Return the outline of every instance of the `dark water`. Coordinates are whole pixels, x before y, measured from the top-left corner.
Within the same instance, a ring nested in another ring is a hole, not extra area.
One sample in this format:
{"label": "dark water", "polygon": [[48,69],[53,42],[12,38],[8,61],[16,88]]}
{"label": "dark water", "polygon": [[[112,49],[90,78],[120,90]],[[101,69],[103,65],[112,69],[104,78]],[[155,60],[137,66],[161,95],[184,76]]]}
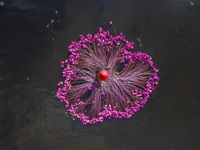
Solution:
{"label": "dark water", "polygon": [[[200,65],[199,61],[200,53],[200,1],[179,0],[98,0],[8,0],[3,0],[4,4],[0,2],[0,114],[0,150],[72,150],[200,150],[200,145]],[[113,120],[106,120],[102,123],[88,126],[83,126],[78,119],[73,119],[70,115],[66,115],[64,105],[59,102],[54,96],[57,89],[56,85],[58,81],[62,80],[61,74],[60,61],[68,57],[67,46],[73,41],[78,41],[78,34],[96,33],[100,26],[106,29],[113,30],[107,25],[112,19],[118,33],[122,32],[128,41],[135,41],[135,51],[139,50],[147,53],[152,56],[155,64],[160,70],[159,76],[160,80],[159,84],[144,108],[139,111],[131,119]]]}

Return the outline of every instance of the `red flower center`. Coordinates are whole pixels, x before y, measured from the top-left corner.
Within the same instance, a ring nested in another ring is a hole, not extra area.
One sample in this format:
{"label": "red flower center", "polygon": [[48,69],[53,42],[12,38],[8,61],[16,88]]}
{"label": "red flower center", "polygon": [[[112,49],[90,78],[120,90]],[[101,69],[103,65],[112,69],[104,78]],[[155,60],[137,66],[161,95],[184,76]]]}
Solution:
{"label": "red flower center", "polygon": [[105,70],[101,70],[97,73],[99,74],[97,75],[99,80],[104,81],[106,81],[108,79],[109,75],[107,71]]}

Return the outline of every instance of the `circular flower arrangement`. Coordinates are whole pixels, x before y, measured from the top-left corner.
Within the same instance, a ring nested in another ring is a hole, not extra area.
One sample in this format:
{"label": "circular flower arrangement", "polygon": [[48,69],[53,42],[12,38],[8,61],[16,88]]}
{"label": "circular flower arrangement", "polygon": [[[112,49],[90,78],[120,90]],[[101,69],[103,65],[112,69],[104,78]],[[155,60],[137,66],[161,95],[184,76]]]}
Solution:
{"label": "circular flower arrangement", "polygon": [[109,31],[105,31],[100,27],[98,33],[93,36],[89,34],[85,37],[80,35],[80,42],[74,42],[68,47],[68,51],[72,54],[65,61],[61,61],[61,67],[64,67],[62,74],[65,80],[58,83],[58,89],[56,96],[60,101],[65,103],[65,106],[72,115],[80,119],[83,124],[94,124],[98,122],[102,122],[106,118],[129,118],[137,112],[144,105],[157,84],[158,84],[159,78],[157,75],[158,69],[153,65],[152,58],[145,53],[139,52],[132,52],[134,42],[127,41],[121,32],[118,36],[112,36]]}

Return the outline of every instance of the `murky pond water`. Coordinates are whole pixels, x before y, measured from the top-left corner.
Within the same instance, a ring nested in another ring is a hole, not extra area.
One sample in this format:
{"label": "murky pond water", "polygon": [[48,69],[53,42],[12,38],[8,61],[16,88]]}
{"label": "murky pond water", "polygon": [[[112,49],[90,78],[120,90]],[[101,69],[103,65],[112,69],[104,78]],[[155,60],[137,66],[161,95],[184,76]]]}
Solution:
{"label": "murky pond water", "polygon": [[[0,4],[0,149],[5,150],[33,150],[37,149],[80,150],[172,150],[198,150],[200,146],[199,139],[200,127],[200,65],[199,61],[200,51],[200,2],[187,0],[167,0],[169,1],[149,0],[140,1],[134,0],[127,0],[123,1],[119,0],[70,0],[66,1],[62,0],[58,1],[50,0],[2,0]],[[57,82],[62,80],[60,62],[68,57],[67,46],[73,41],[78,41],[79,34],[96,33],[99,27],[106,29],[112,30],[108,24],[111,19],[118,33],[122,32],[126,37],[127,40],[135,42],[135,51],[141,51],[147,53],[152,57],[155,64],[160,70],[159,76],[160,78],[159,84],[145,106],[130,119],[107,119],[102,123],[84,126],[79,120],[74,118],[68,114],[64,106],[55,96],[57,89]]]}

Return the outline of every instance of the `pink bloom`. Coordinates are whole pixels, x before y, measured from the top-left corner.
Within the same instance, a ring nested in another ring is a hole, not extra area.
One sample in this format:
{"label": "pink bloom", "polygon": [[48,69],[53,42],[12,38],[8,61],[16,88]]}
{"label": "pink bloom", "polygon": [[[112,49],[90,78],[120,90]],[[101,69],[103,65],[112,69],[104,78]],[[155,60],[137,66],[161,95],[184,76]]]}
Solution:
{"label": "pink bloom", "polygon": [[[64,67],[63,72],[64,82],[62,81],[58,83],[59,88],[55,96],[67,105],[64,106],[67,107],[72,115],[80,119],[83,124],[93,124],[98,122],[102,122],[104,118],[129,118],[142,107],[143,107],[158,83],[159,79],[158,74],[158,69],[154,66],[150,56],[145,53],[139,52],[132,52],[133,46],[134,43],[126,40],[122,33],[116,37],[111,36],[109,31],[105,31],[101,28],[99,28],[99,32],[93,36],[89,34],[85,37],[80,35],[80,42],[74,42],[68,47],[68,51],[72,53],[66,61],[61,61],[61,67]],[[99,80],[99,74],[100,70],[109,74],[108,78],[105,80]],[[112,21],[110,23],[111,26]]]}

